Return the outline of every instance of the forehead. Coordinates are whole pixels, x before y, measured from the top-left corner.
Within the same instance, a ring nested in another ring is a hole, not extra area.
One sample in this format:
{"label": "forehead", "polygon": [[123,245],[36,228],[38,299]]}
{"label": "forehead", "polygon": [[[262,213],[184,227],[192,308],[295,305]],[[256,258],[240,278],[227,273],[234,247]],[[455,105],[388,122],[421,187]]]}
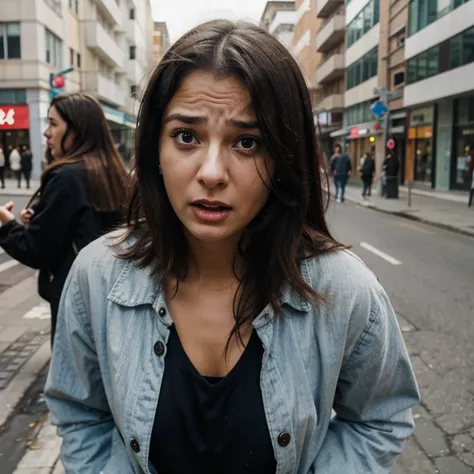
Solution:
{"label": "forehead", "polygon": [[202,71],[194,71],[186,77],[168,105],[167,110],[169,111],[181,108],[206,112],[215,112],[225,115],[233,115],[237,114],[254,115],[253,105],[251,99],[250,94],[246,87],[235,77],[217,77],[213,74]]}
{"label": "forehead", "polygon": [[48,112],[48,116],[51,118],[58,119],[60,119],[60,117],[54,105],[52,106],[51,106]]}

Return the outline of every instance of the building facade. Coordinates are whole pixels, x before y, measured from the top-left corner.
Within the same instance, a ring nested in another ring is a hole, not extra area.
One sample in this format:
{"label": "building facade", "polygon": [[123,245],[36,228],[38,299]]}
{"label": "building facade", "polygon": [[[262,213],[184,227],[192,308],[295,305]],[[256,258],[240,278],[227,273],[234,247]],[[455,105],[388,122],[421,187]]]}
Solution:
{"label": "building facade", "polygon": [[344,97],[345,37],[345,6],[343,0],[316,0],[316,14],[322,21],[316,36],[316,51],[322,54],[321,63],[316,73],[316,80],[320,86],[319,102],[315,104],[314,111],[317,128],[323,150],[328,159],[331,155],[334,146],[337,141],[337,137],[331,137],[331,133],[341,129],[343,122]]}
{"label": "building facade", "polygon": [[137,104],[134,96],[151,63],[151,11],[149,0],[2,0],[2,12],[0,20],[0,106],[0,145],[6,152],[7,158],[13,146],[25,144],[30,146],[34,156],[33,176],[37,178],[41,171],[46,144],[42,134],[47,125],[47,116],[50,100],[49,74],[59,72],[71,66],[75,69],[65,76],[65,91],[85,91],[94,95],[101,103],[117,143],[122,142],[130,151],[137,110]]}
{"label": "building facade", "polygon": [[472,179],[468,172],[468,162],[474,158],[474,83],[470,79],[474,71],[474,1],[453,0],[452,2],[429,0],[425,6],[420,0],[410,0],[408,11],[408,36],[405,42],[405,57],[407,69],[404,103],[407,110],[407,130],[404,174],[406,179],[413,180],[420,186],[442,190],[468,191]]}
{"label": "building facade", "polygon": [[156,66],[161,60],[168,49],[170,45],[170,41],[167,26],[165,22],[154,22],[152,45],[153,64]]}
{"label": "building facade", "polygon": [[293,48],[293,37],[296,20],[295,3],[294,1],[268,1],[262,14],[260,21],[260,26],[266,29],[273,35],[291,52]]}

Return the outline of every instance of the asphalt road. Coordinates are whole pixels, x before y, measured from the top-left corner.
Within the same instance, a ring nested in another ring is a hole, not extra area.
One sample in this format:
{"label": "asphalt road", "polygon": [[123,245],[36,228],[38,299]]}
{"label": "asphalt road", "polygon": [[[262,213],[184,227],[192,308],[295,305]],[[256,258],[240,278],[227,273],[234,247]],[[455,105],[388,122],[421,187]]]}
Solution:
{"label": "asphalt road", "polygon": [[404,335],[420,388],[423,405],[416,410],[419,417],[415,432],[400,460],[399,473],[430,474],[434,472],[449,473],[468,473],[467,465],[474,468],[474,354],[472,350],[474,337],[474,238],[454,233],[417,222],[367,209],[350,203],[340,204],[333,203],[328,214],[330,227],[335,237],[352,248],[377,275],[392,301],[396,313],[413,326]]}

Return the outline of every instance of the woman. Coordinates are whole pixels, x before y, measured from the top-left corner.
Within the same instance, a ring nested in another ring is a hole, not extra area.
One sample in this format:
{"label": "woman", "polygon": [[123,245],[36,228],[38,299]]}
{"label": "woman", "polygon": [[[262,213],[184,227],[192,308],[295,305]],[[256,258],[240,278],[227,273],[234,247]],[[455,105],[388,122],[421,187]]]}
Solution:
{"label": "woman", "polygon": [[363,186],[362,197],[365,200],[367,196],[371,197],[371,190],[375,172],[375,162],[372,156],[372,152],[366,151],[360,161],[360,165],[359,169],[362,182]]}
{"label": "woman", "polygon": [[45,169],[42,176],[40,188],[21,214],[22,225],[15,220],[12,201],[0,208],[0,244],[13,258],[30,267],[39,269],[39,294],[51,303],[52,323],[51,338],[53,342],[60,296],[68,273],[78,250],[118,224],[121,216],[120,204],[123,192],[123,184],[126,177],[126,168],[114,148],[112,139],[100,104],[93,98],[85,94],[76,93],[58,96],[52,101],[48,114],[48,127],[44,133],[50,153],[54,158],[54,163]]}
{"label": "woman", "polygon": [[388,473],[414,426],[410,408],[419,401],[416,384],[399,328],[388,298],[371,272],[329,234],[324,216],[325,205],[309,94],[300,70],[287,50],[267,32],[251,24],[216,21],[198,26],[172,46],[152,76],[140,109],[135,155],[137,180],[126,230],[101,239],[82,251],[71,271],[63,295],[53,357],[45,394],[63,442],[61,458],[67,473],[260,473]]}
{"label": "woman", "polygon": [[21,189],[21,156],[19,151],[21,147],[17,146],[13,148],[9,156],[9,159],[10,169],[13,173],[14,177],[16,177],[17,181],[17,187]]}
{"label": "woman", "polygon": [[5,189],[4,173],[5,167],[5,157],[2,146],[1,148],[0,146],[0,179],[1,189]]}

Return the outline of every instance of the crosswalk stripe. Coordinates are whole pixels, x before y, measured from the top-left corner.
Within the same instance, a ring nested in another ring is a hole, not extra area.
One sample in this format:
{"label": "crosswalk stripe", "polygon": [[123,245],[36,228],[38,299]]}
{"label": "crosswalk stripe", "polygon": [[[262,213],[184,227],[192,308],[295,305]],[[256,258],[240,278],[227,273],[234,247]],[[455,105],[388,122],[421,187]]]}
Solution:
{"label": "crosswalk stripe", "polygon": [[0,273],[9,269],[19,264],[19,262],[15,260],[9,260],[1,264],[0,265]]}
{"label": "crosswalk stripe", "polygon": [[4,254],[6,252],[3,250],[4,249],[0,247],[0,255]]}

